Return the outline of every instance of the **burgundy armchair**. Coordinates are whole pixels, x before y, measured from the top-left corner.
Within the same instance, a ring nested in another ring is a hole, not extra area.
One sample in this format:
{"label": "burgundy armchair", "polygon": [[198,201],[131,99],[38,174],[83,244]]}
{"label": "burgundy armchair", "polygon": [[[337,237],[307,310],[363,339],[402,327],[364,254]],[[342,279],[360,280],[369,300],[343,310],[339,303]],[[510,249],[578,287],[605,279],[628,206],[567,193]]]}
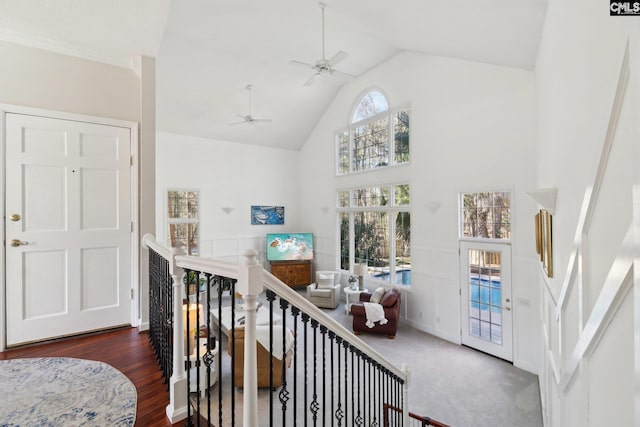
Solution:
{"label": "burgundy armchair", "polygon": [[398,290],[391,288],[386,290],[380,301],[380,305],[382,305],[387,323],[383,325],[376,323],[371,329],[366,325],[367,319],[363,303],[370,300],[372,294],[368,292],[364,292],[360,294],[360,302],[351,305],[351,313],[353,317],[353,330],[355,335],[359,335],[362,332],[378,333],[387,335],[390,339],[394,339],[396,334],[399,321],[400,310],[401,294]]}

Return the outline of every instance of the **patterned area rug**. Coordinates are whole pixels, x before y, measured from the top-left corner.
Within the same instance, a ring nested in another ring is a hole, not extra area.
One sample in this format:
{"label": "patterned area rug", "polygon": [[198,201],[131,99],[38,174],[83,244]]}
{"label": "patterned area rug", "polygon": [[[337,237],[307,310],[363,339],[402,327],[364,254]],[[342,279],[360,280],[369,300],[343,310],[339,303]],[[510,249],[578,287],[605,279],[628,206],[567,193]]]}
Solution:
{"label": "patterned area rug", "polygon": [[37,426],[131,426],[135,423],[137,394],[134,384],[121,372],[109,365],[101,362],[70,358],[26,358],[0,361],[0,427]]}

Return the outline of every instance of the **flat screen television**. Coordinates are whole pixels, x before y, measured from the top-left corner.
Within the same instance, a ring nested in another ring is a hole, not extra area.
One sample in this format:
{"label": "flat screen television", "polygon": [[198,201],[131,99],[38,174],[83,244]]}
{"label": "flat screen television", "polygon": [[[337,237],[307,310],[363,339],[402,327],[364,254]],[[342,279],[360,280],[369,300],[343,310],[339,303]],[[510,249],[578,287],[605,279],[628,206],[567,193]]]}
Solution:
{"label": "flat screen television", "polygon": [[267,261],[313,260],[313,233],[272,233],[266,235]]}

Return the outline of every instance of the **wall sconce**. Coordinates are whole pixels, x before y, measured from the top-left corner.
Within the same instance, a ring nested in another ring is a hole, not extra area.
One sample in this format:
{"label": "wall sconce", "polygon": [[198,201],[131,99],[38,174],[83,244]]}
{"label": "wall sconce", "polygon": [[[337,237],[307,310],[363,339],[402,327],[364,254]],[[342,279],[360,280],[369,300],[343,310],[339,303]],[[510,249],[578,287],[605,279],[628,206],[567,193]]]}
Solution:
{"label": "wall sconce", "polygon": [[441,204],[440,202],[433,201],[425,203],[425,206],[430,213],[433,214],[440,208]]}
{"label": "wall sconce", "polygon": [[357,277],[358,275],[359,283],[359,290],[364,290],[364,277],[368,272],[367,264],[363,263],[359,263],[361,264],[355,264],[354,267],[354,273]]}
{"label": "wall sconce", "polygon": [[228,206],[224,206],[220,208],[223,209],[221,210],[227,214],[229,214],[235,209],[232,207]]}

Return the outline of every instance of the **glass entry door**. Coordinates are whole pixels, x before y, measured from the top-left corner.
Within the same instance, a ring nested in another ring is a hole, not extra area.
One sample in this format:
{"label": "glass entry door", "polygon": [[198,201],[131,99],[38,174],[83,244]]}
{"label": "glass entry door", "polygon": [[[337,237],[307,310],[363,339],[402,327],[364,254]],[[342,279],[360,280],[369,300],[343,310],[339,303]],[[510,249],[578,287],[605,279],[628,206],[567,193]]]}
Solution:
{"label": "glass entry door", "polygon": [[461,264],[461,334],[462,343],[479,350],[509,361],[513,360],[512,339],[511,262],[509,245],[496,243],[460,242]]}

